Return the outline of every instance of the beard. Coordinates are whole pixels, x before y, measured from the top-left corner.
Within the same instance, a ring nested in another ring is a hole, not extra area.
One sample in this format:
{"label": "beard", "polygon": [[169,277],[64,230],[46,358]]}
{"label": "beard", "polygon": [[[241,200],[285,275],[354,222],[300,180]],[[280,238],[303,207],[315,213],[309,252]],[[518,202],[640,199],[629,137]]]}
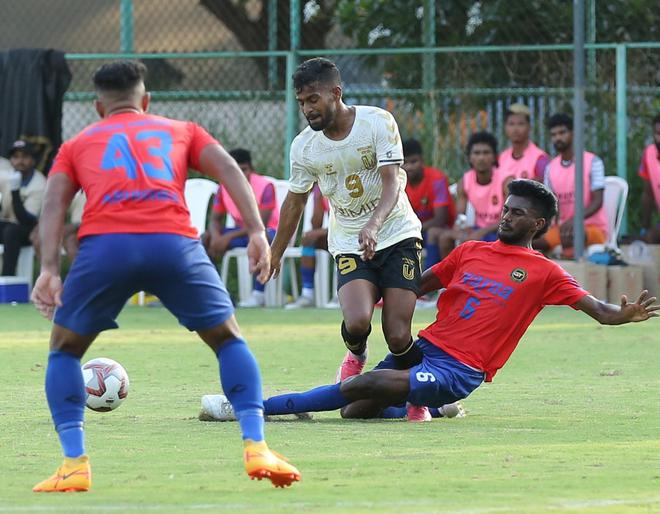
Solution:
{"label": "beard", "polygon": [[562,152],[564,151],[568,148],[568,144],[562,141],[558,141],[552,144],[557,152]]}
{"label": "beard", "polygon": [[497,236],[500,241],[506,244],[513,245],[518,245],[524,238],[525,234],[521,234],[516,232],[511,231],[503,232],[499,227],[497,231]]}

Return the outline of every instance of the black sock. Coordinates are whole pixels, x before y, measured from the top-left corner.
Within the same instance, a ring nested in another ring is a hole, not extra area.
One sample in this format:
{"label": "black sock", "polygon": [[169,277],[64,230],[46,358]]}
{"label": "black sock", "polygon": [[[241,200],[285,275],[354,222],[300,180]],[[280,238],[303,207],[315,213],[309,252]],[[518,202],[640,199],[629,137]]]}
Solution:
{"label": "black sock", "polygon": [[405,369],[409,369],[421,363],[423,358],[423,351],[415,344],[411,338],[409,344],[405,350],[398,354],[391,352],[394,358],[394,363],[397,369],[401,370]]}
{"label": "black sock", "polygon": [[372,328],[370,324],[366,333],[357,335],[349,333],[344,322],[342,320],[341,331],[341,335],[348,350],[354,354],[360,356],[366,351],[367,343],[367,339],[371,332]]}

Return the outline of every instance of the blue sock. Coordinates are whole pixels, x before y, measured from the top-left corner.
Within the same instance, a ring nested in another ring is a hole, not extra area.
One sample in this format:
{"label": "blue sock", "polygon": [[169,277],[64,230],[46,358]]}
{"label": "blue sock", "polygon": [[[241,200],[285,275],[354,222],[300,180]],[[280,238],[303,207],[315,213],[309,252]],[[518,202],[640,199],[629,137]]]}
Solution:
{"label": "blue sock", "polygon": [[221,346],[217,353],[220,366],[220,381],[225,394],[232,405],[240,426],[243,438],[258,441],[264,441],[264,427],[262,389],[260,371],[256,360],[243,339],[235,338],[227,341]]}
{"label": "blue sock", "polygon": [[[406,418],[407,414],[407,410],[405,406],[403,407],[391,406],[384,409],[381,413],[380,418],[385,419],[401,419]],[[443,417],[440,413],[438,408],[429,407],[429,411],[432,417],[432,418],[436,418]]]}
{"label": "blue sock", "polygon": [[265,284],[262,284],[255,276],[253,280],[253,289],[254,291],[263,292],[265,291]]}
{"label": "blue sock", "polygon": [[434,418],[445,417],[440,413],[440,409],[438,408],[428,407],[429,411],[433,419]]}
{"label": "blue sock", "polygon": [[424,267],[427,269],[441,261],[441,259],[438,245],[430,244],[426,244],[425,246],[426,254]]}
{"label": "blue sock", "polygon": [[[308,267],[301,265],[301,269],[302,287],[308,289],[314,289],[314,282],[315,266]],[[308,256],[315,257],[315,249],[312,247],[303,247],[302,252],[302,256]]]}
{"label": "blue sock", "polygon": [[275,396],[263,401],[266,415],[277,414],[292,414],[304,412],[308,412],[329,411],[338,409],[347,405],[351,402],[346,399],[340,391],[340,383],[331,385],[321,386],[303,393],[292,393]]}
{"label": "blue sock", "polygon": [[407,410],[405,406],[401,407],[394,406],[390,406],[382,410],[382,411],[379,417],[383,419],[401,419],[406,418],[407,414]]}
{"label": "blue sock", "polygon": [[45,389],[48,403],[52,417],[65,457],[75,458],[85,454],[83,425],[86,394],[79,358],[70,353],[59,351],[53,351],[49,353],[45,384]]}

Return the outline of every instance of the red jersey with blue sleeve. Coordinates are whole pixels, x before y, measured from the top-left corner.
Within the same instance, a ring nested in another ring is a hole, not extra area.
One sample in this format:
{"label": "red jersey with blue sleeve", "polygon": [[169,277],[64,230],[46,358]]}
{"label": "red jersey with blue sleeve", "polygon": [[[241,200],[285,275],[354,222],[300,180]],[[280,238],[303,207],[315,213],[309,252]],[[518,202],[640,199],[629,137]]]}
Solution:
{"label": "red jersey with blue sleeve", "polygon": [[431,268],[446,290],[439,296],[437,320],[418,334],[461,362],[486,373],[486,381],[491,381],[496,372],[505,364],[528,327],[545,305],[573,305],[589,293],[558,265],[535,250],[505,244],[500,241],[492,242],[470,241],[464,243],[452,251],[448,257]]}
{"label": "red jersey with blue sleeve", "polygon": [[76,136],[62,145],[49,174],[65,173],[76,186],[83,189],[87,197],[78,237],[110,233],[172,233],[194,238],[198,237],[196,229],[192,226],[189,212],[185,202],[184,189],[189,167],[199,169],[200,154],[206,145],[219,143],[196,123],[173,120],[153,115],[130,112],[113,115],[89,126]]}
{"label": "red jersey with blue sleeve", "polygon": [[455,206],[448,187],[449,186],[447,178],[442,171],[432,167],[423,167],[423,178],[419,183],[414,185],[408,182],[405,190],[412,207],[422,223],[434,217],[434,209],[446,206],[448,210],[447,226],[453,226],[456,213]]}

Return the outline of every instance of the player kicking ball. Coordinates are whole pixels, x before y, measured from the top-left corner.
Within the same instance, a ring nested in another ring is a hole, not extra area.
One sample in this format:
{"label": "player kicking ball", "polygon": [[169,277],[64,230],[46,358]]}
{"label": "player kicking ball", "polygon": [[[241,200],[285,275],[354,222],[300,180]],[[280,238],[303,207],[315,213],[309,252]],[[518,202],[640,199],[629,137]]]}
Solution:
{"label": "player kicking ball", "polygon": [[[40,312],[53,321],[45,386],[48,403],[64,454],[64,462],[53,475],[34,487],[35,492],[88,491],[91,485],[91,470],[84,444],[83,424],[86,393],[79,361],[100,332],[117,326],[115,320],[127,300],[139,290],[155,294],[186,328],[197,333],[218,357],[222,387],[236,411],[244,441],[245,472],[252,478],[266,478],[281,488],[301,479],[298,470],[269,449],[265,442],[260,370],[239,329],[228,292],[200,242],[184,199],[184,187],[189,166],[221,182],[239,208],[249,235],[248,254],[251,269],[264,283],[270,270],[270,254],[265,232],[250,186],[234,160],[209,133],[196,124],[146,114],[150,98],[144,87],[145,65],[134,61],[122,61],[104,65],[95,73],[96,109],[102,120],[90,126],[62,146],[50,171],[40,225],[41,271],[31,297]],[[88,197],[79,231],[80,250],[63,286],[59,271],[59,250],[66,210],[76,192],[82,188]]]}
{"label": "player kicking ball", "polygon": [[545,305],[568,305],[587,314],[602,324],[613,325],[644,321],[657,316],[660,306],[654,305],[656,298],[643,291],[632,304],[623,295],[619,306],[599,301],[586,291],[557,264],[531,248],[531,240],[544,233],[557,213],[557,200],[553,193],[542,184],[529,180],[515,180],[509,186],[509,195],[505,203],[498,228],[498,241],[492,243],[472,241],[461,244],[444,260],[425,271],[422,278],[422,294],[446,287],[446,291],[440,296],[436,321],[419,333],[417,344],[423,353],[422,363],[407,370],[392,369],[392,358],[389,354],[374,370],[333,385],[322,386],[306,392],[274,396],[264,402],[265,413],[271,415],[342,409],[342,416],[352,418],[379,417],[388,407],[405,401],[436,408],[465,398],[485,381],[491,381],[498,370],[505,364],[529,325]]}

